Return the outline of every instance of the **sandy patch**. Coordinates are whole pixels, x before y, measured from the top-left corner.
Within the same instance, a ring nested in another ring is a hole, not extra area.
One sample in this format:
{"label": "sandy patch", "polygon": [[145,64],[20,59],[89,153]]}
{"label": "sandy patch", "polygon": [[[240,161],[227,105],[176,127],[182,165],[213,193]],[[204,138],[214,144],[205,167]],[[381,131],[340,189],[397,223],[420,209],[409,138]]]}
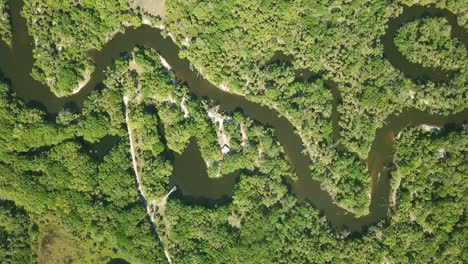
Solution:
{"label": "sandy patch", "polygon": [[212,108],[207,111],[208,115],[213,122],[214,123],[218,125],[218,130],[216,131],[218,138],[218,142],[223,153],[224,154],[225,154],[229,151],[228,147],[224,146],[229,146],[230,142],[230,138],[226,135],[224,128],[224,122],[226,118],[220,113],[219,112],[219,106],[217,106]]}
{"label": "sandy patch", "polygon": [[132,9],[135,10],[139,8],[143,13],[146,13],[153,16],[158,16],[162,18],[164,18],[166,13],[165,6],[166,1],[164,0],[129,0],[129,4]]}
{"label": "sandy patch", "polygon": [[228,217],[228,222],[231,226],[232,227],[238,229],[242,228],[241,227],[241,218],[236,215],[233,214]]}
{"label": "sandy patch", "polygon": [[[91,79],[91,71],[89,71],[87,70],[83,75],[83,80],[80,81],[75,89],[73,89],[71,94],[73,95],[79,93],[88,83]],[[60,93],[55,95],[60,98],[69,96],[71,95],[67,93],[67,94]],[[53,81],[53,79],[49,79],[45,81],[48,85],[49,86],[54,86]]]}
{"label": "sandy patch", "polygon": [[169,63],[161,56],[160,55],[160,60],[163,66],[166,70],[171,70],[171,67]]}
{"label": "sandy patch", "polygon": [[141,75],[143,73],[144,69],[141,65],[137,64],[135,60],[133,58],[133,60],[129,62],[129,66],[128,68],[131,72],[132,70],[136,71],[138,75]]}
{"label": "sandy patch", "polygon": [[184,118],[188,118],[189,116],[189,111],[185,103],[186,99],[185,96],[181,101],[181,102],[180,106],[184,113]]}
{"label": "sandy patch", "polygon": [[438,130],[442,128],[438,126],[426,125],[428,124],[423,124],[417,127],[425,131],[429,132],[433,130]]}
{"label": "sandy patch", "polygon": [[185,37],[181,44],[184,46],[189,47],[191,43],[191,38],[187,37]]}
{"label": "sandy patch", "polygon": [[243,124],[240,125],[240,130],[242,137],[242,141],[241,146],[245,147],[248,146],[248,138],[246,128],[247,127]]}
{"label": "sandy patch", "polygon": [[86,71],[84,75],[83,74],[83,79],[73,91],[72,94],[76,94],[80,92],[86,85],[90,80],[91,78],[91,73],[90,71]]}

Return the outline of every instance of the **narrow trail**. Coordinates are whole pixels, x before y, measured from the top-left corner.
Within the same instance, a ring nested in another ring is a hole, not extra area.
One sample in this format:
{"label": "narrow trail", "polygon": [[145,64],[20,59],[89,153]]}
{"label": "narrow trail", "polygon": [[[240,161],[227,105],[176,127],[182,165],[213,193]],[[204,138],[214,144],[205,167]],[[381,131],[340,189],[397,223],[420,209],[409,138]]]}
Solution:
{"label": "narrow trail", "polygon": [[[143,185],[141,180],[135,148],[134,139],[131,127],[130,126],[130,119],[129,115],[128,104],[129,100],[127,96],[123,96],[123,100],[125,107],[125,119],[127,126],[128,133],[130,146],[130,151],[132,159],[132,163],[135,174],[135,177],[138,185],[138,189],[139,193],[145,204],[146,210],[152,224],[157,235],[159,243],[162,245],[164,252],[166,258],[169,264],[173,263],[172,262],[169,252],[166,248],[164,243],[159,235],[157,225],[154,218],[154,210],[152,206],[153,201],[148,201],[148,200],[143,190]],[[166,201],[168,196],[170,195],[173,190],[171,190],[164,198],[163,200]]]}
{"label": "narrow trail", "polygon": [[165,210],[167,203],[167,201],[170,195],[177,190],[177,186],[173,186],[169,192],[156,204],[154,205],[157,206],[159,211],[163,214]]}

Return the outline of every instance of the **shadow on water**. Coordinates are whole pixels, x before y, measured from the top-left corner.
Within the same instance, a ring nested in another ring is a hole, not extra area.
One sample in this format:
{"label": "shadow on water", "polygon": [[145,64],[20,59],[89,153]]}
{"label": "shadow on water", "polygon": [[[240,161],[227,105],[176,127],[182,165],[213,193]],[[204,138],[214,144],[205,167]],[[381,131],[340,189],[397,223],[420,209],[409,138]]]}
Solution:
{"label": "shadow on water", "polygon": [[117,136],[107,135],[95,142],[96,143],[91,143],[83,139],[80,140],[84,148],[84,150],[88,151],[89,154],[96,159],[102,161],[116,143],[120,140],[120,136]]}
{"label": "shadow on water", "polygon": [[208,205],[222,204],[229,203],[233,194],[235,184],[240,174],[239,171],[226,175],[221,178],[212,178],[208,177],[206,164],[202,157],[198,146],[195,139],[191,139],[189,144],[181,155],[175,154],[176,156],[174,166],[174,171],[170,181],[170,185],[176,185],[180,187],[175,194],[188,203],[202,203]]}
{"label": "shadow on water", "polygon": [[[33,63],[32,48],[32,38],[27,34],[26,21],[20,15],[22,1],[10,0],[10,5],[12,12],[13,36],[13,46],[12,50],[0,40],[0,68],[6,78],[10,79],[15,93],[25,101],[36,101],[46,106],[49,113],[55,113],[71,102],[80,108],[88,94],[99,85],[105,77],[104,69],[112,64],[113,59],[119,58],[121,53],[131,51],[135,46],[140,45],[155,49],[166,59],[176,73],[177,79],[186,84],[194,95],[200,98],[205,97],[220,105],[220,110],[229,112],[240,108],[246,115],[264,125],[272,127],[277,138],[284,150],[292,168],[298,176],[298,180],[290,183],[290,188],[300,201],[308,200],[326,215],[331,225],[338,228],[347,227],[353,231],[359,231],[364,227],[375,223],[387,215],[389,191],[388,169],[384,166],[391,166],[393,151],[393,138],[402,128],[423,124],[442,125],[448,123],[467,121],[468,111],[450,116],[436,116],[415,110],[408,110],[399,115],[390,116],[383,128],[379,129],[368,157],[367,162],[372,179],[372,197],[369,215],[358,218],[334,204],[329,194],[321,189],[319,182],[312,180],[309,169],[310,158],[303,154],[302,141],[289,121],[274,110],[249,101],[244,97],[222,91],[205,79],[192,68],[188,60],[178,58],[179,48],[168,38],[163,38],[160,30],[146,26],[138,28],[128,28],[125,33],[118,33],[99,51],[90,51],[89,55],[94,61],[96,68],[89,83],[77,94],[64,98],[58,98],[51,93],[48,87],[34,80],[30,75]],[[227,175],[219,179],[212,179],[207,176],[206,165],[201,157],[196,143],[193,139],[183,154],[174,156],[174,172],[170,182],[179,186],[178,196],[188,203],[216,204],[230,202],[238,174]],[[404,9],[403,15],[389,22],[389,32],[384,38],[386,57],[398,68],[413,79],[423,79],[438,75],[429,69],[406,63],[387,41],[392,40],[396,29],[408,19],[436,11],[448,16],[453,25],[453,15],[444,10],[417,7]],[[336,107],[341,101],[337,87],[332,83],[326,83],[334,96],[334,139],[339,142],[338,112]],[[278,52],[272,60],[282,62],[290,58]],[[309,79],[313,74],[304,70],[300,78]]]}
{"label": "shadow on water", "polygon": [[436,83],[447,82],[457,73],[453,71],[446,71],[439,68],[434,68],[424,67],[420,64],[411,62],[402,54],[398,50],[394,41],[398,29],[407,23],[423,17],[443,17],[447,19],[452,28],[451,35],[461,41],[468,50],[468,35],[467,30],[457,24],[457,17],[449,11],[445,9],[439,9],[432,5],[430,6],[417,6],[405,7],[403,13],[399,16],[390,20],[387,25],[388,27],[386,33],[382,38],[382,42],[384,46],[384,56],[393,66],[401,71],[408,77],[418,82],[424,82],[431,81]]}
{"label": "shadow on water", "polygon": [[107,263],[110,264],[131,264],[125,260],[121,258],[116,258],[111,260]]}
{"label": "shadow on water", "polygon": [[271,64],[279,65],[292,66],[293,57],[290,55],[286,55],[283,51],[279,50],[277,51],[275,51],[275,52],[271,58],[267,61],[266,65],[273,65]]}

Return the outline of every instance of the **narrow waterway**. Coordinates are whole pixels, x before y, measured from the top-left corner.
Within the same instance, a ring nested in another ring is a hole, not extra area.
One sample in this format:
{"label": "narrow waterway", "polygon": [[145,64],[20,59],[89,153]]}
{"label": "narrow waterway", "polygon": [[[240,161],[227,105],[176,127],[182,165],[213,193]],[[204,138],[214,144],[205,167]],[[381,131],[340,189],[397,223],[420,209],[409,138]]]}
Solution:
{"label": "narrow waterway", "polygon": [[[272,127],[277,138],[283,147],[292,167],[298,176],[299,180],[290,184],[290,189],[301,201],[307,200],[324,213],[332,226],[338,228],[345,227],[353,231],[360,231],[363,227],[375,223],[386,216],[388,211],[389,189],[388,170],[386,166],[391,166],[393,151],[393,138],[405,127],[426,124],[440,126],[450,123],[466,122],[468,118],[468,111],[449,116],[435,116],[410,108],[401,114],[389,117],[384,127],[378,130],[367,162],[372,180],[372,199],[369,214],[360,218],[355,217],[333,203],[329,194],[320,188],[320,183],[311,179],[309,170],[310,158],[303,154],[302,140],[294,132],[294,128],[286,118],[278,116],[278,112],[267,107],[248,101],[243,97],[225,92],[215,86],[205,79],[196,71],[191,69],[189,61],[178,58],[179,48],[170,38],[163,38],[160,30],[146,26],[135,29],[130,27],[124,34],[119,33],[100,50],[88,52],[96,66],[89,82],[78,94],[65,98],[58,98],[52,94],[47,86],[43,85],[31,78],[30,73],[33,65],[32,46],[33,40],[27,33],[26,21],[19,14],[23,1],[10,0],[13,29],[13,42],[12,49],[0,41],[0,70],[10,81],[16,94],[27,102],[36,102],[44,106],[49,113],[56,113],[66,104],[71,103],[80,108],[86,96],[105,78],[103,70],[124,52],[129,52],[137,45],[154,48],[168,61],[180,81],[187,84],[191,92],[200,98],[205,97],[220,105],[220,110],[229,112],[239,108],[248,116],[262,124]],[[175,155],[175,167],[171,182],[178,186],[183,197],[202,203],[213,202],[231,197],[236,179],[236,175],[229,175],[220,179],[209,179],[206,173],[206,168],[195,143],[193,141],[182,155]],[[393,51],[387,45],[385,54],[395,66],[412,78],[426,78],[427,73],[413,75],[412,65],[404,65],[404,60],[395,56]],[[335,97],[334,108],[340,103],[339,90],[330,83],[326,86],[331,89]],[[401,17],[418,17],[419,13],[412,14],[412,9],[407,7]],[[390,34],[385,36],[384,40],[393,38],[395,31],[390,21]],[[334,121],[339,120],[338,112],[334,111]],[[338,136],[336,125],[334,135]],[[462,40],[466,43],[466,38]]]}

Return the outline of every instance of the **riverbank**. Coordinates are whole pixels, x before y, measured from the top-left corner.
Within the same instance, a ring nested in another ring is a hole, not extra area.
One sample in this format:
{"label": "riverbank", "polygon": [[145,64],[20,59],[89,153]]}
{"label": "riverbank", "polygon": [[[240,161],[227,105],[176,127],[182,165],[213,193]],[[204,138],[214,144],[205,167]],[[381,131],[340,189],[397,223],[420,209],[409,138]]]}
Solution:
{"label": "riverbank", "polygon": [[[364,227],[375,223],[387,216],[387,208],[378,205],[378,200],[388,200],[388,176],[383,173],[379,181],[373,187],[370,214],[360,218],[356,218],[334,204],[329,194],[322,190],[320,183],[311,179],[308,167],[310,163],[309,157],[302,154],[303,144],[301,137],[295,134],[295,127],[285,117],[278,117],[279,113],[265,106],[249,101],[233,91],[225,84],[218,87],[209,81],[210,77],[191,69],[190,61],[178,59],[179,47],[169,38],[163,38],[161,30],[142,25],[139,29],[130,28],[124,33],[118,33],[104,47],[101,51],[90,52],[92,58],[96,65],[92,78],[74,96],[63,98],[58,98],[52,95],[47,87],[38,84],[29,75],[32,65],[32,47],[28,45],[15,45],[23,41],[15,40],[13,47],[15,56],[25,56],[20,58],[10,56],[10,49],[3,47],[0,51],[2,58],[9,58],[0,62],[1,68],[7,77],[11,79],[15,92],[27,101],[36,101],[41,103],[52,113],[56,113],[65,105],[71,102],[80,107],[86,97],[105,77],[104,69],[112,64],[112,60],[119,57],[122,52],[129,52],[137,45],[144,45],[158,50],[175,72],[178,79],[181,83],[186,83],[192,93],[199,97],[206,97],[219,105],[221,111],[229,112],[241,107],[245,114],[265,125],[271,126],[275,131],[276,136],[284,148],[291,166],[299,177],[299,181],[291,182],[291,190],[301,200],[306,200],[310,202],[317,208],[323,211],[333,226],[341,227],[345,226],[352,230],[360,230]],[[414,125],[412,114],[406,112],[379,130],[373,144],[373,148],[368,156],[380,160],[377,164],[368,163],[370,171],[378,173],[387,162],[391,162],[388,157],[392,152],[392,144],[380,143],[384,137],[379,136],[380,131],[399,131],[405,127]],[[13,12],[14,20],[22,23],[14,23],[16,31],[23,35],[27,35],[26,23],[22,21],[18,13]],[[459,114],[445,117],[440,116],[441,124],[463,119],[464,112]],[[438,117],[427,114],[425,118],[418,121],[424,123],[431,122]],[[224,188],[232,188],[231,184],[226,184]]]}

